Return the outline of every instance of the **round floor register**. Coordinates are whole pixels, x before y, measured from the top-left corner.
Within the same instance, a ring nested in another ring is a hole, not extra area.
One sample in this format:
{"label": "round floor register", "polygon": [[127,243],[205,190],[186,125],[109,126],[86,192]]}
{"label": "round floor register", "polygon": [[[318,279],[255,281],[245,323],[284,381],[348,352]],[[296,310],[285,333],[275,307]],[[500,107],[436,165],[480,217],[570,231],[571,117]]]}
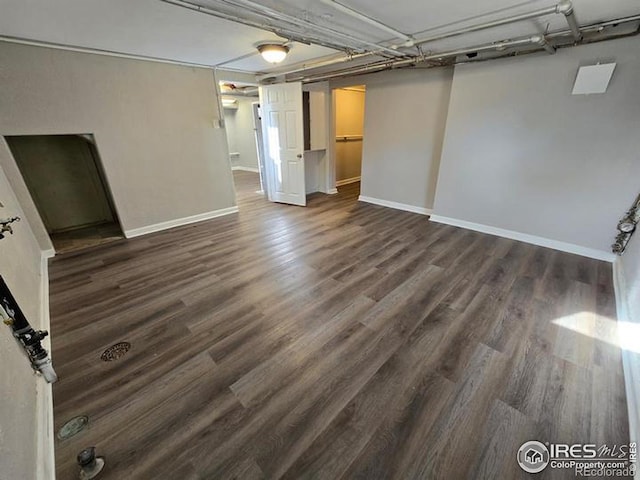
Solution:
{"label": "round floor register", "polygon": [[102,353],[101,358],[104,361],[108,362],[112,361],[117,360],[123,356],[128,352],[131,347],[131,344],[127,342],[121,342],[115,344],[108,348]]}

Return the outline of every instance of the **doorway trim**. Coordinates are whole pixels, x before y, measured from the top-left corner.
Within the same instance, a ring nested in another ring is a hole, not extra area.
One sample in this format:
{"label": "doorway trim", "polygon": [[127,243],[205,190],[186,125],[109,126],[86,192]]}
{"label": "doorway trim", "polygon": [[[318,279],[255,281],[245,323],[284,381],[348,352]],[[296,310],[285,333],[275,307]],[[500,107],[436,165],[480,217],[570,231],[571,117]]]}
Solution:
{"label": "doorway trim", "polygon": [[365,109],[363,121],[363,134],[362,141],[364,146],[364,120],[366,120],[366,92],[367,86],[366,77],[357,77],[353,78],[347,78],[337,82],[330,83],[327,87],[330,94],[330,98],[328,114],[329,125],[328,132],[328,142],[327,151],[331,150],[331,160],[328,165],[331,169],[327,176],[332,179],[334,187],[332,193],[337,193],[337,187],[362,181],[362,174],[364,157],[364,147],[363,149],[363,155],[361,159],[360,176],[346,179],[340,181],[336,180],[336,142],[337,132],[336,125],[337,103],[337,96],[336,91],[355,87],[364,86],[365,90],[363,94],[365,95]]}

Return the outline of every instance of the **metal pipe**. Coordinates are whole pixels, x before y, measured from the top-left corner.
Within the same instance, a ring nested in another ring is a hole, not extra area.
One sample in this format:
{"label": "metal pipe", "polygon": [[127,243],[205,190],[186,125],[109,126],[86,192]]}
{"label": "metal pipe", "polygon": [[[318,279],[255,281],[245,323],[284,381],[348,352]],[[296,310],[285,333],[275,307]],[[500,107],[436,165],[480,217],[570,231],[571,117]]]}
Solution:
{"label": "metal pipe", "polygon": [[256,80],[259,82],[267,78],[271,78],[275,76],[286,75],[312,69],[319,68],[325,66],[329,66],[370,56],[375,55],[377,52],[366,52],[360,54],[348,55],[337,58],[332,58],[314,62],[304,63],[298,67],[292,69],[288,69],[284,72],[275,72],[256,76]]}
{"label": "metal pipe", "polygon": [[539,35],[540,39],[538,43],[545,51],[550,54],[554,54],[556,52],[556,48],[548,42],[545,36],[541,35]]}
{"label": "metal pipe", "polygon": [[48,332],[44,330],[36,331],[32,327],[19,306],[8,287],[2,278],[0,278],[0,317],[6,325],[11,328],[12,334],[18,343],[24,350],[30,362],[33,369],[40,372],[48,383],[53,383],[57,380],[57,376],[53,368],[49,354],[42,345],[42,341],[48,336]]}
{"label": "metal pipe", "polygon": [[573,36],[576,41],[582,40],[582,36],[579,25],[576,19],[574,9],[570,0],[564,0],[557,5],[558,13],[562,13],[565,17]]}
{"label": "metal pipe", "polygon": [[10,36],[0,35],[0,42],[43,47],[61,50],[83,53],[87,53],[112,57],[154,62],[200,68],[213,69],[213,65],[188,62],[155,57],[132,54],[86,47],[75,46],[37,40],[33,40]]}
{"label": "metal pipe", "polygon": [[215,17],[252,27],[271,32],[279,36],[303,43],[311,43],[333,49],[344,51],[350,51],[352,47],[335,43],[309,36],[308,34],[302,35],[298,32],[288,29],[274,26],[259,22],[246,19],[236,16],[218,11],[182,0],[159,0],[165,3],[184,8]]}
{"label": "metal pipe", "polygon": [[[443,60],[446,58],[473,53],[495,50],[500,51],[515,47],[533,45],[538,45],[542,46],[546,41],[542,35],[534,35],[532,36],[510,40],[505,40],[497,42],[470,47],[449,51],[442,53],[437,53],[420,58],[421,61],[437,60]],[[409,64],[405,62],[394,62],[399,66]]]}
{"label": "metal pipe", "polygon": [[400,38],[407,42],[404,46],[408,47],[413,46],[413,39],[411,36],[397,30],[381,22],[358,11],[335,0],[319,0],[323,3],[330,6],[339,11],[348,15],[378,28],[388,33],[392,34],[396,38]]}
{"label": "metal pipe", "polygon": [[[425,43],[444,39],[499,26],[540,17],[546,15],[563,13],[561,10],[560,5],[570,4],[570,2],[564,2],[553,6],[525,13],[478,24],[452,31],[427,37],[419,38],[414,40],[414,45],[419,45]],[[261,76],[264,78],[295,73],[311,68],[318,68],[302,66],[296,68],[278,72],[269,75]],[[342,58],[328,61],[318,66],[328,66],[337,63],[341,63],[349,59],[349,57]],[[360,55],[372,55],[378,52],[368,52]],[[544,46],[545,50],[549,51],[548,47]]]}
{"label": "metal pipe", "polygon": [[[610,26],[618,25],[622,25],[628,23],[640,21],[640,14],[607,21],[580,26],[580,32],[589,32]],[[559,37],[563,37],[569,35],[573,35],[573,32],[569,29],[567,30],[563,30],[551,32],[545,35],[547,38],[552,39]]]}
{"label": "metal pipe", "polygon": [[279,11],[250,0],[217,0],[217,1],[228,5],[247,8],[255,13],[294,25],[302,25],[313,30],[332,36],[340,37],[348,41],[363,45],[397,56],[407,56],[403,53],[399,52],[395,49],[362,39],[353,36],[328,27],[323,26]]}
{"label": "metal pipe", "polygon": [[433,35],[428,37],[419,38],[415,39],[415,45],[417,45],[453,37],[473,32],[517,22],[541,17],[542,16],[559,13],[558,5],[522,14],[507,17],[466,27],[456,30],[440,34]]}
{"label": "metal pipe", "polygon": [[494,43],[486,44],[443,52],[429,55],[414,59],[406,59],[375,63],[347,71],[337,72],[323,75],[288,79],[290,81],[320,81],[347,75],[351,75],[363,73],[368,73],[405,66],[414,63],[422,63],[432,60],[436,60],[440,61],[448,58],[466,54],[494,50],[499,51],[521,46],[538,45],[544,48],[547,43],[542,35],[534,35],[528,37],[511,40],[506,40]]}

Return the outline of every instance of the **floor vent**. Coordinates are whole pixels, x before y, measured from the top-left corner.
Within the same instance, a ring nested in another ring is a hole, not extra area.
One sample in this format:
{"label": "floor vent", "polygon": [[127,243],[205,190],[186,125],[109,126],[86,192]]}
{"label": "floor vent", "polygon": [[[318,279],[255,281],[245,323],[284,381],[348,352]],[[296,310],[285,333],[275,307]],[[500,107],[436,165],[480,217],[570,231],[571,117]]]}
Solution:
{"label": "floor vent", "polygon": [[101,355],[101,359],[106,362],[114,361],[119,359],[127,353],[131,349],[131,344],[127,342],[119,342],[106,349]]}

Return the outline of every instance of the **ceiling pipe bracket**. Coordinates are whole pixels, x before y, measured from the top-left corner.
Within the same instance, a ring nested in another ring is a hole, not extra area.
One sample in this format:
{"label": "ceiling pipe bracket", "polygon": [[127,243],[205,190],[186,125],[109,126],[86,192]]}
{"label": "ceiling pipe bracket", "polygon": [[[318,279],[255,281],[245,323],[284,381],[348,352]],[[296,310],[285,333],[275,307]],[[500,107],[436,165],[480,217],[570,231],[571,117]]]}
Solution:
{"label": "ceiling pipe bracket", "polygon": [[543,48],[546,52],[550,54],[554,54],[556,52],[556,48],[550,44],[547,40],[544,35],[535,35],[531,37],[531,40],[532,44],[536,44]]}
{"label": "ceiling pipe bracket", "polygon": [[582,41],[582,36],[579,25],[576,18],[574,8],[572,2],[569,0],[564,0],[557,4],[556,9],[557,13],[564,15],[568,25],[576,42]]}

